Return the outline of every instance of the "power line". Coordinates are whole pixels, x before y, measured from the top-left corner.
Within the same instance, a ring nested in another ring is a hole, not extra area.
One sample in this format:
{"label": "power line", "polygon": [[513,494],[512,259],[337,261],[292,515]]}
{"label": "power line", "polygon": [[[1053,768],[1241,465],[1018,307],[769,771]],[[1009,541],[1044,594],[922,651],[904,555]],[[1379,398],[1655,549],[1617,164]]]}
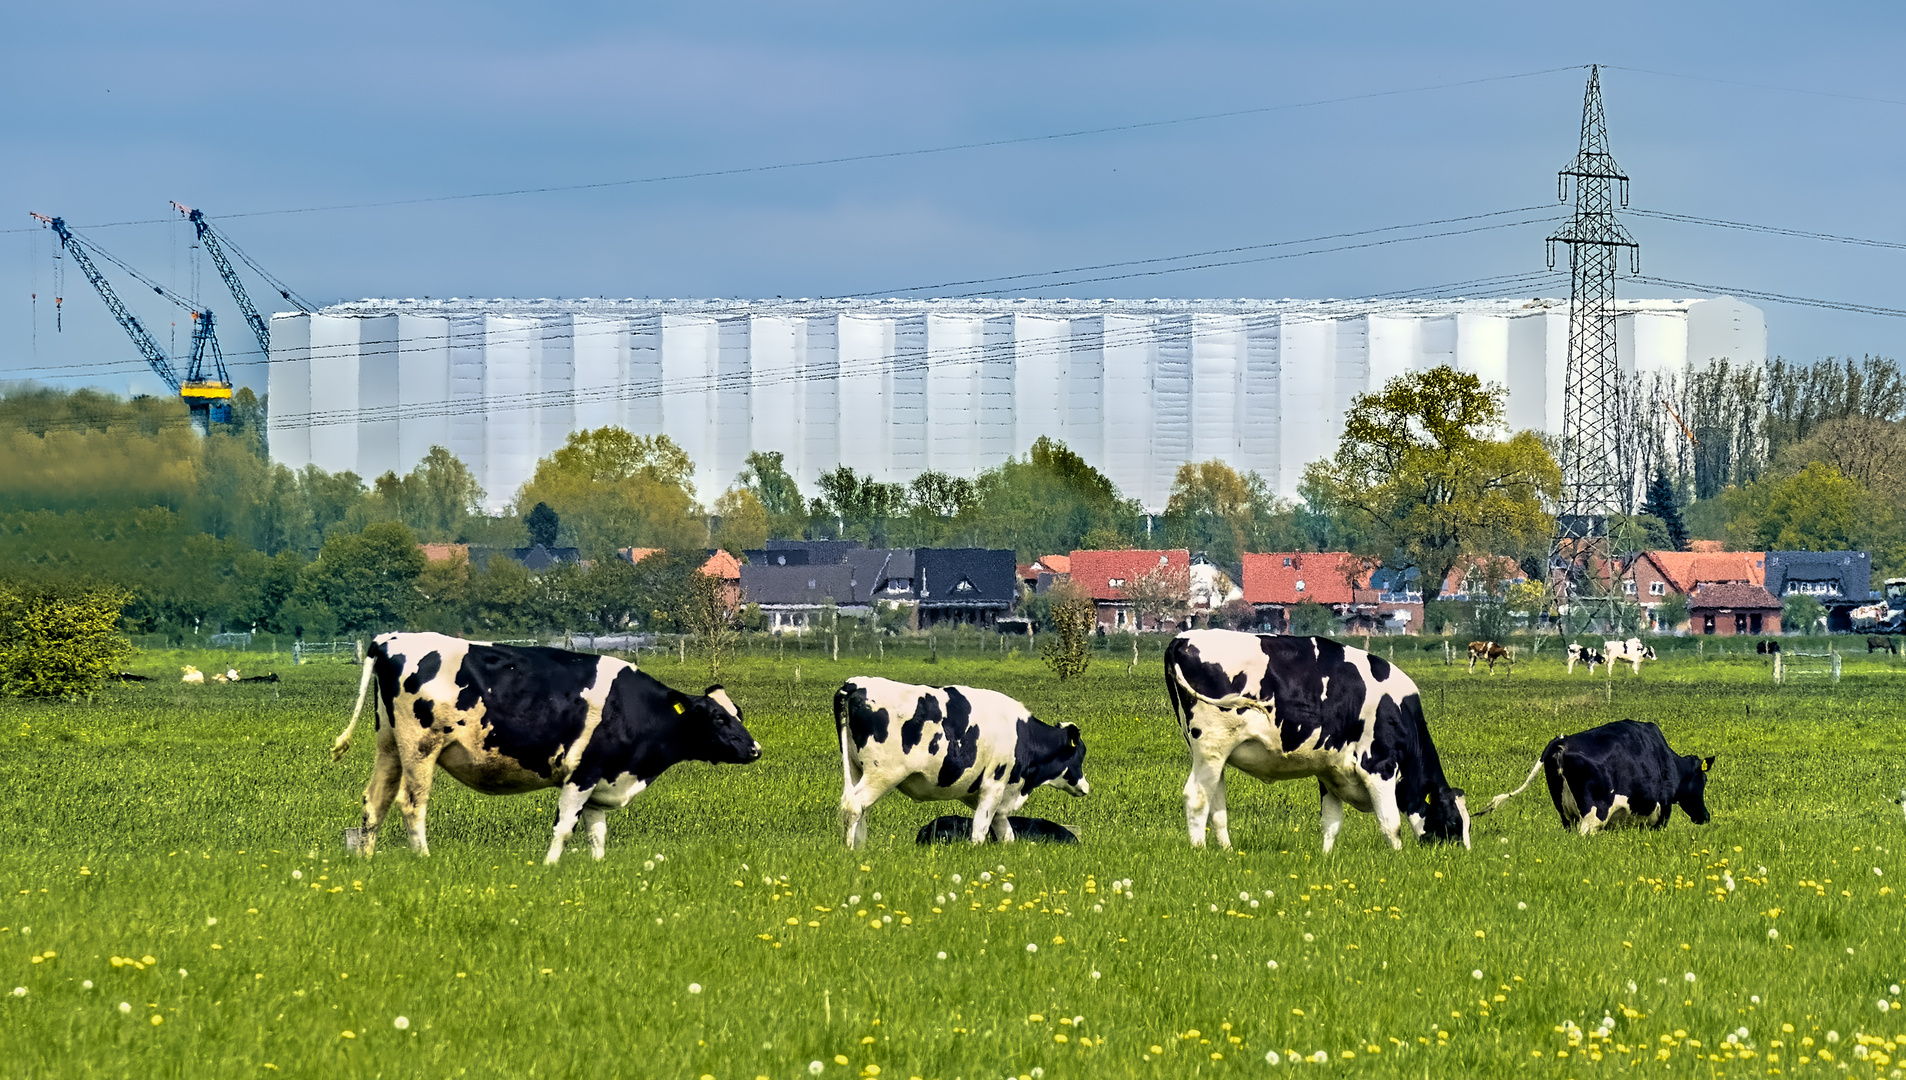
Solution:
{"label": "power line", "polygon": [[[561,185],[548,185],[389,200],[251,211],[221,215],[221,219],[317,213],[623,187],[781,171],[861,162],[937,155],[973,150],[1056,141],[1286,111],[1528,78],[1580,68],[1584,65],[1568,65],[1546,69],[1304,101],[1016,137],[985,140],[923,148],[878,152],[769,164],[705,170],[646,177]],[[82,226],[94,229],[171,222],[169,218],[118,221]],[[30,229],[7,229],[0,232],[26,232]]]}
{"label": "power line", "polygon": [[1698,292],[1706,292],[1769,302],[1888,317],[1906,317],[1906,309],[1895,308],[1851,302],[1804,297],[1761,290],[1717,286],[1649,276],[1636,276],[1633,280],[1645,283]]}
{"label": "power line", "polygon": [[1811,239],[1829,242],[1894,250],[1906,250],[1906,243],[1794,229],[1782,227],[1709,218],[1671,212],[1629,208],[1628,212],[1636,215],[1670,221],[1775,235]]}
{"label": "power line", "polygon": [[1800,95],[1816,96],[1892,105],[1906,105],[1906,100],[1890,99],[1831,91],[1778,86],[1712,77],[1670,72],[1617,65],[1601,65],[1609,69],[1691,81],[1696,81]]}

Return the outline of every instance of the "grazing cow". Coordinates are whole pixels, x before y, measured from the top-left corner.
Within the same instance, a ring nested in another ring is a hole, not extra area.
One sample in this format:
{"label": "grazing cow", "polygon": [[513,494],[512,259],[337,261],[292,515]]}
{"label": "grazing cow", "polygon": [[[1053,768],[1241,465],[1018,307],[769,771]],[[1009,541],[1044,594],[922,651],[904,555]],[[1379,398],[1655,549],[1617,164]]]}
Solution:
{"label": "grazing cow", "polygon": [[1869,656],[1873,651],[1881,651],[1893,655],[1897,655],[1899,650],[1898,639],[1885,635],[1869,635],[1865,638]]}
{"label": "grazing cow", "polygon": [[186,664],[182,669],[181,683],[200,684],[205,683],[205,676],[198,668]]}
{"label": "grazing cow", "polygon": [[1659,829],[1665,825],[1677,803],[1695,824],[1705,824],[1711,818],[1704,799],[1707,774],[1716,758],[1675,755],[1656,725],[1626,719],[1551,740],[1521,786],[1495,798],[1479,814],[1491,812],[1528,787],[1538,773],[1545,773],[1551,796],[1564,827],[1588,836],[1612,824],[1627,822]]}
{"label": "grazing cow", "polygon": [[1469,673],[1473,673],[1477,662],[1481,660],[1486,662],[1491,676],[1496,662],[1508,657],[1513,671],[1513,656],[1509,649],[1492,641],[1472,641],[1469,645]]}
{"label": "grazing cow", "polygon": [[334,761],[344,756],[373,677],[378,690],[372,709],[378,738],[376,760],[364,797],[361,850],[367,857],[374,852],[376,831],[395,797],[415,850],[425,855],[427,802],[436,765],[472,789],[488,794],[513,794],[559,787],[558,814],[546,863],[556,863],[579,817],[587,828],[593,856],[601,860],[606,847],[606,811],[625,806],[673,764],[687,760],[745,764],[760,758],[760,748],[744,727],[739,709],[719,686],[697,696],[674,691],[623,660],[550,648],[502,646],[428,633],[392,633],[378,636],[367,650],[356,708],[333,750]]}
{"label": "grazing cow", "polygon": [[1756,643],[1756,653],[1760,655],[1777,655],[1781,653],[1780,641],[1762,640]]}
{"label": "grazing cow", "polygon": [[[1007,818],[1015,841],[1041,842],[1075,844],[1079,842],[1077,835],[1066,827],[1046,819],[1015,816]],[[973,819],[955,815],[945,815],[937,818],[921,827],[916,836],[916,844],[964,842],[969,841],[972,830]]]}
{"label": "grazing cow", "polygon": [[236,680],[241,683],[276,683],[280,682],[280,678],[277,673],[273,672],[265,675],[251,676]]}
{"label": "grazing cow", "polygon": [[1641,662],[1645,660],[1659,660],[1652,645],[1645,644],[1637,636],[1624,640],[1606,640],[1604,644],[1606,662],[1610,664],[1626,661],[1632,663],[1633,673],[1638,674]]}
{"label": "grazing cow", "polygon": [[1185,813],[1192,846],[1204,847],[1207,821],[1215,826],[1220,847],[1231,848],[1223,772],[1227,764],[1266,782],[1315,776],[1320,784],[1323,850],[1329,853],[1342,824],[1344,803],[1374,815],[1393,848],[1402,848],[1401,829],[1405,818],[1420,841],[1471,841],[1463,790],[1449,786],[1424,719],[1418,689],[1409,676],[1383,658],[1324,638],[1250,634],[1223,630],[1198,630],[1178,634],[1165,650],[1166,687],[1190,753],[1191,773],[1185,788]]}
{"label": "grazing cow", "polygon": [[111,677],[123,682],[139,682],[152,681],[150,676],[126,672],[116,672]]}
{"label": "grazing cow", "polygon": [[989,830],[1000,842],[1012,842],[1015,834],[1009,815],[1020,807],[1037,787],[1048,784],[1077,797],[1090,792],[1082,771],[1085,751],[1077,724],[1049,725],[1033,717],[1024,705],[998,692],[961,686],[932,687],[907,684],[876,677],[855,676],[844,682],[834,696],[834,709],[845,777],[840,819],[849,848],[866,843],[866,809],[893,788],[916,801],[956,800],[974,810],[969,841],[982,844]]}
{"label": "grazing cow", "polygon": [[1592,675],[1596,666],[1601,665],[1607,662],[1603,654],[1594,651],[1585,646],[1570,642],[1567,648],[1567,670],[1571,675],[1575,665],[1578,661],[1587,664],[1588,673]]}

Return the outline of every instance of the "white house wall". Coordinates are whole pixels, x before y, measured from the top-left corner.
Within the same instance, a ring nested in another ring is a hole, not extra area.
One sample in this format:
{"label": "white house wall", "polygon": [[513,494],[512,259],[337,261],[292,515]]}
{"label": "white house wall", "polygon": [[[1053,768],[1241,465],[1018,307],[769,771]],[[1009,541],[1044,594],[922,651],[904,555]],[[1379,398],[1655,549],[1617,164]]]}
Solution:
{"label": "white house wall", "polygon": [[[666,434],[690,454],[704,503],[730,485],[751,451],[777,451],[805,489],[840,464],[882,481],[903,483],[927,468],[969,478],[1048,436],[1060,439],[1146,507],[1162,509],[1179,465],[1214,458],[1263,475],[1278,494],[1294,498],[1306,464],[1332,454],[1351,400],[1398,375],[1448,364],[1507,390],[1509,425],[1555,432],[1561,423],[1568,323],[1565,301],[708,301],[370,301],[275,317],[269,377],[271,448],[277,461],[373,476],[412,469],[433,446],[444,445],[472,467],[493,509],[506,507],[541,459],[577,430],[619,424],[639,434]],[[1755,364],[1765,358],[1765,324],[1757,307],[1723,299],[1619,301],[1618,350],[1624,370],[1674,371],[1718,357]]]}

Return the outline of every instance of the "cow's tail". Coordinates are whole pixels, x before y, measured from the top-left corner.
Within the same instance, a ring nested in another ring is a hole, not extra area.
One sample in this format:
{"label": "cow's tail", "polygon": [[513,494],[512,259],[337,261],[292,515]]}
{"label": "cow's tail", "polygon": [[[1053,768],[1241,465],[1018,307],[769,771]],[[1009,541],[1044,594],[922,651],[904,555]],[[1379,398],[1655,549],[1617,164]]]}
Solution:
{"label": "cow's tail", "polygon": [[352,736],[367,695],[372,678],[373,668],[377,658],[375,651],[371,650],[367,654],[363,663],[359,689],[351,717],[347,726],[334,743],[332,754],[334,762],[340,760],[350,749]]}
{"label": "cow's tail", "polygon": [[1473,816],[1478,816],[1492,812],[1516,795],[1527,789],[1536,777],[1542,772],[1544,765],[1544,758],[1538,758],[1525,780],[1520,786],[1513,791],[1495,796],[1486,807],[1474,812]]}

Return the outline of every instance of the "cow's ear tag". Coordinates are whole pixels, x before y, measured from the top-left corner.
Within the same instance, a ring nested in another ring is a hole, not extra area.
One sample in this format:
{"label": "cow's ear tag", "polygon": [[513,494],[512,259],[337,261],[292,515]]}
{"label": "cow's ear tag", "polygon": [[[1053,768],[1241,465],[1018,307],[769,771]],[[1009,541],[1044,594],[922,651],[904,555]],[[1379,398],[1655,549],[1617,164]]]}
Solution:
{"label": "cow's ear tag", "polygon": [[674,711],[678,714],[682,714],[685,712],[684,707],[680,702],[673,704]]}
{"label": "cow's ear tag", "polygon": [[1426,793],[1425,798],[1425,804],[1427,805],[1431,804],[1432,800],[1432,796]]}
{"label": "cow's ear tag", "polygon": [[1701,763],[1701,770],[1705,772],[1709,771],[1710,765],[1710,761],[1707,759],[1703,759]]}

